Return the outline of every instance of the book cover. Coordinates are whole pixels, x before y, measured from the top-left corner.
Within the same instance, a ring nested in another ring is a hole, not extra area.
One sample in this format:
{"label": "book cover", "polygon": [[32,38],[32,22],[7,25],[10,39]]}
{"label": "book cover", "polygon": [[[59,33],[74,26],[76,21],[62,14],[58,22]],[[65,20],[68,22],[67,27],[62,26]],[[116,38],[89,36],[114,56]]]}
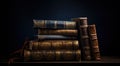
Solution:
{"label": "book cover", "polygon": [[81,51],[79,50],[55,50],[53,51],[49,50],[35,51],[24,50],[24,60],[27,61],[39,61],[52,60],[52,61],[59,60],[60,62],[60,60],[64,61],[68,60],[67,61],[73,60],[77,61],[76,60],[78,61],[79,60],[80,62],[81,58]]}
{"label": "book cover", "polygon": [[29,41],[29,43],[26,47],[26,49],[31,50],[76,50],[80,49],[79,46],[78,40],[50,40],[38,41],[33,40]]}
{"label": "book cover", "polygon": [[80,39],[78,39],[81,46],[80,45],[81,51],[82,56],[81,54],[82,57],[82,60],[91,60],[90,47],[90,45],[88,33],[88,28],[87,17],[81,17],[79,18],[73,18],[72,20],[77,22],[77,25],[79,33],[78,36],[79,34],[78,38]]}
{"label": "book cover", "polygon": [[52,39],[56,40],[54,39],[58,40],[63,39],[68,40],[72,39],[70,40],[74,40],[78,38],[77,37],[69,36],[57,35],[36,35],[33,37],[39,40],[54,40]]}
{"label": "book cover", "polygon": [[53,29],[75,29],[76,27],[76,22],[71,21],[67,21],[53,20],[35,20],[34,18],[33,22],[34,26],[32,27],[36,28],[40,28]]}
{"label": "book cover", "polygon": [[90,25],[88,27],[90,38],[91,52],[93,61],[94,60],[99,60],[97,61],[101,60],[100,52],[99,47],[98,38],[97,38],[96,25],[94,24]]}
{"label": "book cover", "polygon": [[77,36],[78,34],[77,35],[78,31],[77,29],[54,29],[56,30],[48,29],[37,29],[38,36],[39,35],[58,35],[71,36]]}

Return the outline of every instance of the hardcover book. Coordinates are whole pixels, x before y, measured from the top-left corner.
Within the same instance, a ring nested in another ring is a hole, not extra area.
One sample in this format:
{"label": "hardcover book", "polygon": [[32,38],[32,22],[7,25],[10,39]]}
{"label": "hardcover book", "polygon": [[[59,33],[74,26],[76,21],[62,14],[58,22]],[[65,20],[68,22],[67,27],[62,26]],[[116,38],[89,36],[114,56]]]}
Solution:
{"label": "hardcover book", "polygon": [[91,60],[91,54],[90,49],[90,45],[88,33],[88,26],[87,21],[87,17],[82,17],[78,18],[73,18],[72,20],[77,22],[78,28],[79,34],[80,32],[78,39],[79,37],[79,41],[81,45],[81,50],[82,56],[83,58],[81,59],[86,60]]}
{"label": "hardcover book", "polygon": [[99,47],[97,35],[96,29],[96,25],[94,23],[93,25],[89,25],[88,27],[90,38],[91,49],[92,55],[93,60],[101,60]]}
{"label": "hardcover book", "polygon": [[70,21],[66,21],[52,20],[33,20],[34,26],[34,28],[41,28],[54,29],[75,29],[76,27],[76,22]]}
{"label": "hardcover book", "polygon": [[79,61],[81,60],[81,56],[80,58],[81,54],[80,50],[52,50],[54,51],[49,50],[45,50],[39,51],[41,50],[37,51],[34,51],[24,50],[24,61],[44,61],[48,60],[57,61],[55,60],[62,61],[60,60],[64,61],[68,61],[73,60],[71,61],[78,60],[76,61],[80,60]]}
{"label": "hardcover book", "polygon": [[78,30],[77,32],[77,28],[76,30],[74,29],[58,29],[54,30],[48,29],[38,29],[38,35],[58,35],[71,36],[77,36]]}
{"label": "hardcover book", "polygon": [[78,40],[47,40],[41,41],[37,41],[33,40],[35,41],[32,40],[28,42],[30,43],[29,44],[26,48],[26,49],[31,50],[78,50],[79,49],[79,45]]}

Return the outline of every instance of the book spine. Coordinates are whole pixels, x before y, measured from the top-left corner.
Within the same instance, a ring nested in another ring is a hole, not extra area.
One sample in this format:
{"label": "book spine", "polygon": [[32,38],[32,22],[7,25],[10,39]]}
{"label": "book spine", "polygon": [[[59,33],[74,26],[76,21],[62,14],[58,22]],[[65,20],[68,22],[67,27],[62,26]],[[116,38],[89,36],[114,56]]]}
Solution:
{"label": "book spine", "polygon": [[66,50],[58,50],[50,51],[52,50],[46,51],[47,50],[39,51],[34,51],[24,50],[24,60],[27,61],[32,61],[30,60],[36,61],[40,61],[51,60],[55,60],[53,61],[58,60],[66,60],[71,61],[69,60],[75,61],[73,60],[77,61],[80,61],[81,59],[81,51],[79,50],[72,50],[74,51]]}
{"label": "book spine", "polygon": [[59,21],[55,20],[57,21],[53,20],[33,20],[34,26],[34,28],[42,28],[55,29],[75,29],[76,27],[76,23],[71,21]]}
{"label": "book spine", "polygon": [[68,30],[63,29],[51,30],[45,29],[47,30],[42,29],[38,29],[38,35],[59,35],[72,36],[77,36],[77,30],[73,30],[71,29],[72,30],[68,29]]}
{"label": "book spine", "polygon": [[78,40],[47,40],[43,41],[30,41],[29,44],[30,42],[28,49],[31,50],[75,50],[79,49],[79,45]]}
{"label": "book spine", "polygon": [[36,35],[35,38],[37,38],[39,40],[61,40],[63,39],[66,40],[64,39],[69,40],[71,39],[72,40],[78,39],[77,38],[73,36],[69,36],[57,35]]}
{"label": "book spine", "polygon": [[79,41],[81,45],[80,49],[81,47],[81,53],[83,58],[81,59],[84,60],[91,60],[91,54],[90,49],[90,45],[88,33],[88,26],[87,21],[87,17],[82,17],[78,18],[74,18],[73,20],[77,22],[78,26],[78,30],[80,34],[77,35],[79,35],[78,39],[79,37]]}
{"label": "book spine", "polygon": [[89,25],[88,28],[90,37],[91,47],[93,60],[101,60],[99,47],[97,35],[96,28],[95,24],[91,25]]}

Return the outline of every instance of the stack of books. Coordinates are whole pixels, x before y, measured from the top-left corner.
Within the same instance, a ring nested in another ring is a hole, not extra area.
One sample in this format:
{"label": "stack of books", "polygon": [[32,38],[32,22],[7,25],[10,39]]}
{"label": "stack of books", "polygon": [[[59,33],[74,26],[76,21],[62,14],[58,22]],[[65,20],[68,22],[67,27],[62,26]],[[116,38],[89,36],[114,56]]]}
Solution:
{"label": "stack of books", "polygon": [[33,20],[34,25],[34,29],[37,30],[35,37],[35,39],[34,40],[30,40],[29,43],[24,50],[24,60],[27,61],[49,61],[47,60],[56,61],[68,61],[73,60],[71,61],[77,60],[81,60],[81,51],[79,47],[79,41],[77,40],[78,32],[76,28],[77,28],[76,26],[76,22],[70,21],[66,21],[50,20]]}
{"label": "stack of books", "polygon": [[25,47],[23,53],[24,61],[76,61],[87,60],[85,61],[94,60],[99,60],[101,59],[97,36],[96,28],[95,24],[91,25],[88,25],[87,21],[87,17],[82,17],[78,18],[74,18],[70,21],[66,21],[52,20],[33,20],[33,24],[34,24],[33,28],[36,30],[37,30],[34,40],[30,40],[28,44]]}

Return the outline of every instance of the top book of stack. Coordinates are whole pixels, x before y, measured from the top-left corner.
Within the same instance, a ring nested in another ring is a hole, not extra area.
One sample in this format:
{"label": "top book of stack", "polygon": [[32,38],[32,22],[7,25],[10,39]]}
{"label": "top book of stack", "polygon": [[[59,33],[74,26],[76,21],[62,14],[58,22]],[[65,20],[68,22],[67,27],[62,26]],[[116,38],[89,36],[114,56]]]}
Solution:
{"label": "top book of stack", "polygon": [[34,26],[34,28],[49,29],[76,29],[77,27],[76,26],[76,22],[72,21],[66,21],[52,20],[33,20]]}

